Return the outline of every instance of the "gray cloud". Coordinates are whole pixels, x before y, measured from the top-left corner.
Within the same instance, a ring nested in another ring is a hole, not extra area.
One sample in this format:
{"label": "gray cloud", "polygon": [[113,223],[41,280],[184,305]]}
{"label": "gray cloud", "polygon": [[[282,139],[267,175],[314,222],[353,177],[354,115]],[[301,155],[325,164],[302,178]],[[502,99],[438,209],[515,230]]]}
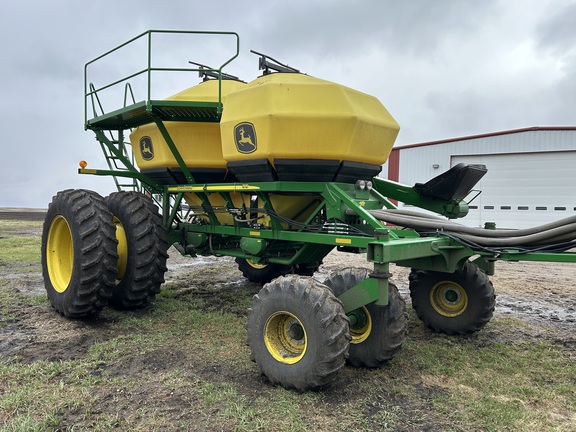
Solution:
{"label": "gray cloud", "polygon": [[284,3],[275,10],[275,14],[264,22],[261,29],[266,36],[265,42],[274,48],[286,45],[287,40],[291,41],[292,49],[321,56],[330,55],[343,57],[357,53],[369,52],[375,46],[380,50],[402,56],[415,56],[432,57],[444,40],[454,35],[471,35],[477,31],[482,20],[487,18],[493,6],[493,1],[471,2],[459,2],[448,0],[433,1],[419,0],[400,2],[395,1],[361,0],[353,3],[345,0],[336,0],[327,2],[315,1],[308,2],[304,9],[295,7],[293,3]]}
{"label": "gray cloud", "polygon": [[562,119],[567,124],[574,124],[576,120],[576,25],[576,3],[573,2],[550,10],[550,15],[544,17],[536,32],[538,47],[543,54],[555,58],[561,73],[549,90],[554,97],[554,101],[549,108],[551,117]]}
{"label": "gray cloud", "polygon": [[556,8],[550,8],[550,15],[543,18],[542,22],[537,28],[536,36],[540,47],[544,49],[549,50],[561,56],[572,55],[576,52],[576,47],[574,42],[576,39],[576,3],[572,3]]}
{"label": "gray cloud", "polygon": [[[87,61],[147,29],[184,29],[237,31],[241,38],[241,55],[228,70],[248,81],[258,76],[256,57],[248,53],[249,49],[261,50],[310,74],[378,96],[403,127],[396,143],[404,144],[519,127],[551,125],[574,125],[576,98],[576,53],[573,42],[576,38],[576,3],[566,0],[545,0],[528,4],[520,0],[492,0],[474,1],[438,0],[384,1],[380,0],[232,1],[211,2],[184,0],[165,2],[142,0],[83,2],[72,0],[25,1],[0,3],[0,46],[3,57],[0,72],[0,119],[3,156],[0,160],[0,205],[45,207],[57,190],[81,186],[106,194],[113,190],[111,179],[76,174],[78,160],[86,159],[93,168],[106,166],[92,132],[83,131],[83,67]],[[175,63],[216,58],[224,52],[225,42],[181,48],[168,59]],[[126,70],[120,60],[109,67],[109,72]],[[126,55],[122,60],[133,66],[140,60]],[[199,82],[194,75],[187,86]]]}

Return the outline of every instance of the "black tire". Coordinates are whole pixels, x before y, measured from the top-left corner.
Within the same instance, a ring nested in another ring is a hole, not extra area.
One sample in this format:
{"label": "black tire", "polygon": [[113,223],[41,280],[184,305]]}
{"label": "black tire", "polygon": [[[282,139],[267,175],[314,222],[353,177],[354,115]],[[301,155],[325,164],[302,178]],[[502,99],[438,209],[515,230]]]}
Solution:
{"label": "black tire", "polygon": [[164,275],[167,269],[168,247],[167,234],[157,208],[150,199],[138,192],[121,191],[109,195],[106,199],[109,208],[113,215],[118,243],[118,273],[110,304],[114,307],[120,309],[133,309],[145,306],[155,297],[164,281]]}
{"label": "black tire", "polygon": [[467,261],[462,269],[451,274],[433,271],[417,270],[412,270],[409,277],[410,294],[414,310],[426,326],[437,332],[449,334],[467,334],[475,332],[484,327],[490,320],[493,314],[495,306],[495,297],[493,285],[486,274],[473,262]]}
{"label": "black tire", "polygon": [[316,262],[308,263],[304,263],[298,264],[294,266],[294,273],[299,275],[306,276],[313,276],[316,271],[318,271],[318,270],[322,263],[322,261],[318,261]]}
{"label": "black tire", "polygon": [[272,383],[281,385],[288,389],[292,388],[301,391],[321,389],[331,383],[344,365],[349,346],[348,320],[343,311],[342,304],[327,287],[312,278],[292,275],[277,278],[264,286],[259,293],[254,296],[252,307],[248,310],[247,332],[252,358]]}
{"label": "black tire", "polygon": [[80,189],[59,191],[53,198],[48,208],[43,227],[41,253],[43,276],[48,297],[54,309],[64,316],[72,318],[79,318],[94,315],[106,305],[111,297],[117,270],[118,256],[116,252],[117,244],[112,216],[103,198],[95,192]]}
{"label": "black tire", "polygon": [[262,284],[267,283],[280,276],[290,273],[292,270],[291,266],[270,263],[264,264],[255,264],[252,260],[241,258],[236,258],[235,260],[238,265],[238,269],[242,272],[243,276],[252,282]]}
{"label": "black tire", "polygon": [[[372,368],[380,366],[392,358],[401,348],[406,336],[408,324],[405,300],[400,296],[397,287],[389,282],[388,295],[388,306],[381,306],[371,303],[348,314],[351,322],[350,327],[350,333],[352,337],[348,360],[351,365],[357,367],[368,367]],[[324,284],[331,289],[335,296],[339,296],[346,291],[364,280],[368,277],[369,270],[360,268],[347,268],[330,275]]]}

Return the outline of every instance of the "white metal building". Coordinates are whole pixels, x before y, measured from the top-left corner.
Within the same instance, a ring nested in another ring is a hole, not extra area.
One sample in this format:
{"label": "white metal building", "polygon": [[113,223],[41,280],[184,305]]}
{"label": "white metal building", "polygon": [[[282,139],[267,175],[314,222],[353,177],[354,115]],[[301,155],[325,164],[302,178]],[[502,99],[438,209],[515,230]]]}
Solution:
{"label": "white metal building", "polygon": [[486,165],[488,172],[475,188],[483,192],[470,203],[470,213],[458,222],[470,226],[483,226],[485,221],[494,222],[498,228],[527,228],[576,215],[576,127],[533,127],[473,136],[395,147],[381,174],[392,180],[409,185],[425,182],[459,163]]}

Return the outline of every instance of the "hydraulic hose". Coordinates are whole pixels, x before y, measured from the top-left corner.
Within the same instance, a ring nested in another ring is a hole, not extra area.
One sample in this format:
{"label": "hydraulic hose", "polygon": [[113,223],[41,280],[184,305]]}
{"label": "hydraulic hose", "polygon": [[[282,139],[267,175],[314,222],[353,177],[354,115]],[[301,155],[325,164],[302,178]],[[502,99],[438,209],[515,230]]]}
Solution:
{"label": "hydraulic hose", "polygon": [[[576,224],[570,224],[565,226],[555,228],[545,231],[519,237],[508,237],[490,238],[458,233],[453,233],[458,237],[468,241],[476,243],[483,246],[502,247],[513,247],[539,245],[557,243],[561,239],[560,241],[568,241],[576,238]],[[569,237],[565,235],[570,234]]]}
{"label": "hydraulic hose", "polygon": [[[494,230],[479,228],[467,227],[461,224],[439,217],[408,210],[395,210],[383,209],[369,211],[376,219],[390,223],[394,225],[413,229],[417,231],[438,231],[447,233],[455,237],[486,247],[520,247],[551,244],[576,240],[576,215],[550,223],[526,229],[508,230]],[[351,208],[345,212],[349,215],[357,214]]]}

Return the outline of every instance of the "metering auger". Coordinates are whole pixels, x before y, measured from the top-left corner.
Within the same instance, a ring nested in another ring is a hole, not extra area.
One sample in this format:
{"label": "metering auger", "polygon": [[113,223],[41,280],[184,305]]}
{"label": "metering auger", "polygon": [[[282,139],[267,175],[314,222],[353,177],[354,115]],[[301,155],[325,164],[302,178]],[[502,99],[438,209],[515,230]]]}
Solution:
{"label": "metering auger", "polygon": [[[221,71],[239,54],[239,39],[236,33],[151,31],[142,34],[85,65],[85,128],[94,132],[108,162],[108,169],[87,169],[83,163],[78,173],[112,176],[119,190],[104,198],[92,191],[73,189],[58,192],[49,206],[42,237],[43,274],[49,299],[58,313],[75,318],[92,315],[108,304],[118,308],[139,308],[149,303],[159,291],[166,271],[167,249],[172,244],[183,256],[214,255],[234,257],[246,279],[264,284],[248,312],[248,342],[254,360],[271,382],[300,390],[320,388],[330,383],[346,361],[355,366],[376,367],[392,358],[404,342],[406,328],[405,303],[390,280],[389,263],[412,268],[409,281],[412,304],[420,319],[433,330],[457,335],[478,331],[492,318],[495,300],[493,287],[487,276],[493,274],[495,260],[575,262],[576,219],[529,230],[468,229],[449,220],[467,215],[466,197],[487,169],[481,165],[459,165],[424,184],[410,187],[376,177],[390,152],[400,127],[378,99],[340,85],[309,76],[260,53],[262,75],[247,84]],[[235,41],[235,54],[216,69],[193,63],[194,68],[163,69],[152,65],[152,44],[157,36],[217,36]],[[147,43],[148,66],[121,79],[97,87],[87,78],[92,69],[130,44]],[[354,254],[364,253],[374,269],[345,268],[329,276],[323,283],[312,278],[325,256],[335,249]],[[152,76],[169,73],[200,73],[203,82],[165,99],[151,99]],[[104,113],[101,95],[116,88],[125,94],[123,107]],[[146,80],[146,99],[136,102],[131,81]],[[439,214],[431,216],[396,209],[395,200]]]}

